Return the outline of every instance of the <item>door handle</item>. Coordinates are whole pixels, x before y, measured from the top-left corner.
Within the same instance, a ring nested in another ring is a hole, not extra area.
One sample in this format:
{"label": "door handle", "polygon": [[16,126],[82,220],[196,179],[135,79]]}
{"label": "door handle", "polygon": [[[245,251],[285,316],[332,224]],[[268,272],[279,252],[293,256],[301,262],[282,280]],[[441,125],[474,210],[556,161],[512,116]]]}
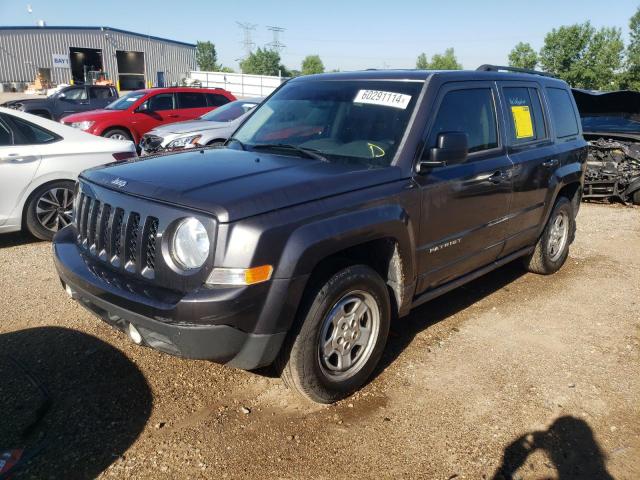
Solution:
{"label": "door handle", "polygon": [[494,184],[498,184],[505,180],[509,176],[505,172],[501,171],[496,171],[492,173],[483,173],[476,176],[469,180],[466,184],[474,184],[478,183],[489,182]]}
{"label": "door handle", "polygon": [[542,163],[543,166],[548,168],[557,166],[559,163],[558,159],[552,159]]}
{"label": "door handle", "polygon": [[172,114],[167,116],[170,118],[179,118],[179,115],[175,114]]}
{"label": "door handle", "polygon": [[495,184],[497,184],[503,181],[506,177],[505,173],[501,171],[497,171],[488,177],[489,181]]}
{"label": "door handle", "polygon": [[0,157],[0,162],[5,163],[14,163],[18,164],[23,163],[27,163],[32,161],[37,160],[37,156],[28,155],[22,156],[16,153],[10,153],[4,157]]}

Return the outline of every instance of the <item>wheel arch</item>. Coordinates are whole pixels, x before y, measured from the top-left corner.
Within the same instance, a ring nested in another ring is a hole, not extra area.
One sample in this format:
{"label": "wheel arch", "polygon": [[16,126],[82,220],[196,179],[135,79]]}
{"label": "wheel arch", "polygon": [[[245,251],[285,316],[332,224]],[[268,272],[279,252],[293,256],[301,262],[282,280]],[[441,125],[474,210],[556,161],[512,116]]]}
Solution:
{"label": "wheel arch", "polygon": [[60,176],[53,178],[46,177],[38,179],[40,181],[30,184],[28,189],[28,193],[23,194],[23,198],[21,203],[18,207],[20,210],[21,230],[25,225],[28,206],[38,189],[61,181],[67,181],[76,182],[77,178],[73,176]]}

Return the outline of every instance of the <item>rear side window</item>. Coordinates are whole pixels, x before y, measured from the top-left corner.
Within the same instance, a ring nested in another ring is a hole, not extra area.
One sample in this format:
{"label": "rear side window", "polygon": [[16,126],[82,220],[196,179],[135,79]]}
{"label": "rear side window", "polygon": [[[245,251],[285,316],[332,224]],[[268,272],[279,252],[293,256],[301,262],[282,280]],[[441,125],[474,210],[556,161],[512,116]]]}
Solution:
{"label": "rear side window", "polygon": [[509,112],[511,119],[511,139],[513,143],[524,143],[546,138],[546,134],[543,113],[539,96],[537,89],[526,87],[505,87],[503,90]]}
{"label": "rear side window", "polygon": [[197,92],[180,92],[176,94],[177,98],[178,108],[182,109],[195,108],[202,108],[207,106],[207,102],[205,96],[205,94]]}
{"label": "rear side window", "polygon": [[41,144],[50,143],[56,141],[59,137],[47,130],[32,123],[17,117],[12,117],[11,120],[18,134],[15,139],[15,144],[26,145]]}
{"label": "rear side window", "polygon": [[90,90],[90,98],[99,99],[110,99],[112,96],[111,90],[109,88],[105,88],[91,87]]}
{"label": "rear side window", "polygon": [[444,132],[462,132],[467,134],[470,153],[498,147],[495,109],[492,91],[488,88],[475,88],[477,89],[455,90],[447,93],[443,99],[439,109],[429,141],[429,145],[435,146],[438,134]]}
{"label": "rear side window", "polygon": [[567,90],[556,88],[547,88],[552,117],[554,122],[557,137],[561,138],[578,134],[578,124],[571,99]]}
{"label": "rear side window", "polygon": [[4,146],[8,146],[13,144],[12,137],[12,135],[8,127],[5,123],[0,120],[0,147]]}
{"label": "rear side window", "polygon": [[206,94],[208,107],[209,106],[214,106],[216,107],[224,105],[230,102],[228,98],[223,95],[217,94]]}

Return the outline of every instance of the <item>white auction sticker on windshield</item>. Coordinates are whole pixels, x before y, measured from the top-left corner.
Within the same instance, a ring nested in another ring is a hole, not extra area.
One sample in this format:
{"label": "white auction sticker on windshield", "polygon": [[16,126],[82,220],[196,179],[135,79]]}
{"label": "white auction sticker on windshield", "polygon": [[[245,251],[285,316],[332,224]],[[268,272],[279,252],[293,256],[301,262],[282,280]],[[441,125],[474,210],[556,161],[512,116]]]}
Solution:
{"label": "white auction sticker on windshield", "polygon": [[406,109],[411,99],[412,96],[398,93],[373,90],[359,90],[359,91],[354,99],[354,103],[361,103],[385,106],[401,109]]}

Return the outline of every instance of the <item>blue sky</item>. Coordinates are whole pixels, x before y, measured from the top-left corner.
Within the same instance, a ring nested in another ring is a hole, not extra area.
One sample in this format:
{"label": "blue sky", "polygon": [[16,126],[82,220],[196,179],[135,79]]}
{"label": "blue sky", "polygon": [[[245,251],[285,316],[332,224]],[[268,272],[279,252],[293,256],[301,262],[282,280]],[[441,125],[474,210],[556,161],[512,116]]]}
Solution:
{"label": "blue sky", "polygon": [[[506,63],[507,54],[518,41],[528,41],[537,49],[542,45],[545,34],[554,27],[589,20],[596,26],[616,26],[622,28],[626,39],[628,20],[640,4],[640,0],[580,0],[526,0],[514,1],[492,0],[398,0],[382,2],[355,0],[327,0],[314,2],[282,0],[207,1],[203,0],[163,1],[133,0],[34,0],[28,1],[0,0],[0,25],[33,25],[39,19],[44,19],[48,25],[102,25],[189,42],[209,40],[215,43],[221,63],[237,69],[237,59],[243,55],[241,31],[235,21],[256,24],[256,29],[252,33],[256,47],[271,42],[271,34],[266,27],[272,25],[286,28],[280,39],[286,46],[282,53],[283,63],[289,68],[300,68],[300,61],[308,54],[319,54],[328,69],[337,68],[344,70],[368,68],[414,68],[417,55],[424,51],[430,56],[452,46],[465,68],[474,68],[483,63]],[[26,4],[31,4],[33,13],[28,13]]]}

